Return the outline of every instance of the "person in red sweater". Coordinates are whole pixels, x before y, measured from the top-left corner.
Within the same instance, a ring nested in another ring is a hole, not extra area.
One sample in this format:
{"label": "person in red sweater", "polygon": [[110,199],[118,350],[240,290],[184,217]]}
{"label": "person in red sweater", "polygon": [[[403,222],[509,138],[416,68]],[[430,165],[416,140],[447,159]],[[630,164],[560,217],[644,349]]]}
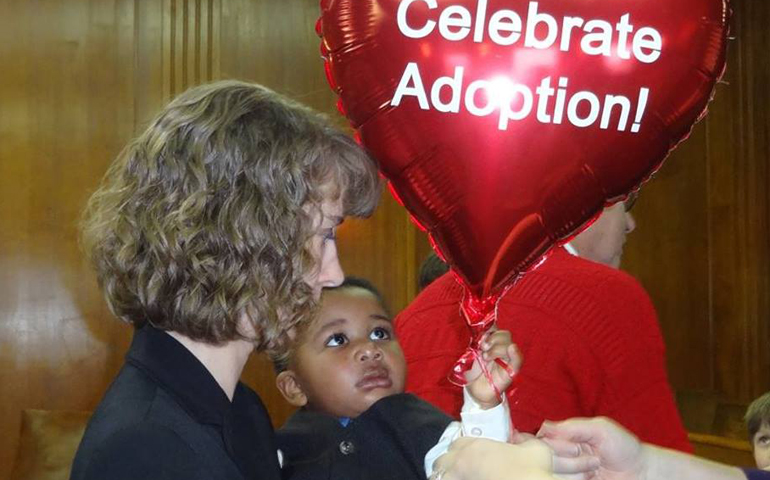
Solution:
{"label": "person in red sweater", "polygon": [[[502,297],[498,306],[498,327],[510,332],[524,359],[523,365],[508,394],[513,426],[522,432],[535,433],[544,420],[556,421],[576,417],[607,416],[620,423],[646,442],[687,452],[692,452],[669,386],[665,363],[665,348],[653,305],[641,285],[629,275],[612,267],[618,265],[625,237],[635,226],[625,204],[620,203],[606,209],[596,222],[564,248],[556,248],[541,266],[527,274]],[[406,389],[456,417],[462,402],[462,390],[449,382],[447,374],[468,345],[470,332],[458,310],[463,290],[450,271],[431,284],[396,318],[396,331],[407,359],[409,372]],[[598,261],[591,261],[580,257],[584,252]]]}

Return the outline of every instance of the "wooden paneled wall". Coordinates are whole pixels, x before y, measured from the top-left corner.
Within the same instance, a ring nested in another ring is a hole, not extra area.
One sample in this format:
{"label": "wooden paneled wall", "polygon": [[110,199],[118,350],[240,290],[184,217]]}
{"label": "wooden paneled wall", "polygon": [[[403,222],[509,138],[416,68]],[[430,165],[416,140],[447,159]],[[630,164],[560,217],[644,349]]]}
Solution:
{"label": "wooden paneled wall", "polygon": [[738,423],[744,405],[770,388],[770,87],[770,2],[751,0],[733,1],[734,14],[727,72],[704,121],[696,126],[690,138],[673,153],[655,179],[645,186],[635,209],[638,228],[629,238],[623,267],[640,279],[651,295],[657,308],[667,345],[670,380],[680,396],[684,419],[689,427],[722,434],[735,434],[736,427],[728,427],[718,417],[727,415],[731,424]]}
{"label": "wooden paneled wall", "polygon": [[[334,96],[326,85],[314,26],[318,13],[317,0],[294,0],[64,0],[55,2],[7,0],[0,3],[0,262],[0,430],[0,478],[7,478],[14,458],[22,408],[89,410],[94,407],[120,366],[130,338],[130,328],[112,319],[78,248],[76,222],[82,206],[110,162],[129,139],[142,130],[150,118],[168,99],[190,86],[219,78],[240,78],[260,82],[336,117]],[[343,262],[350,272],[371,276],[398,309],[414,295],[416,233],[401,208],[388,197],[372,221],[347,224],[341,231]],[[257,357],[248,366],[244,378],[259,390],[279,424],[289,412],[273,387],[272,369]]]}
{"label": "wooden paneled wall", "polygon": [[[80,209],[113,157],[168,99],[191,85],[219,78],[240,78],[260,82],[336,117],[335,100],[324,80],[314,28],[319,9],[317,0],[2,0],[0,8],[0,410],[0,479],[8,477],[14,455],[22,408],[92,410],[119,367],[130,338],[130,329],[112,318],[79,251],[76,224]],[[642,280],[657,304],[669,349],[672,383],[682,391],[700,391],[741,404],[770,387],[768,278],[769,160],[768,109],[770,1],[735,0],[735,35],[726,85],[720,87],[710,116],[645,189],[637,211],[639,226],[628,247],[626,267]],[[340,232],[340,250],[346,271],[372,278],[398,311],[414,296],[418,264],[428,250],[427,243],[387,193],[373,220],[347,222]],[[260,359],[251,361],[243,378],[260,392],[279,424],[289,412],[273,389],[271,369]]]}

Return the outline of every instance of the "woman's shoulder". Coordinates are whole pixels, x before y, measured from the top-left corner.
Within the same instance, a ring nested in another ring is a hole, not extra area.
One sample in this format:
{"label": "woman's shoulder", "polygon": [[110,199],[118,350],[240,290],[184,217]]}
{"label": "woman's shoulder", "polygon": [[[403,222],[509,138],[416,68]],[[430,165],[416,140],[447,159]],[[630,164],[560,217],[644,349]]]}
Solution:
{"label": "woman's shoulder", "polygon": [[182,432],[197,423],[174,398],[144,372],[130,365],[125,365],[108,389],[88,423],[80,449],[90,451],[91,456],[98,451],[108,455],[112,451],[119,452],[126,448],[139,455],[156,451],[160,453],[172,448],[182,453],[191,451]]}
{"label": "woman's shoulder", "polygon": [[71,480],[86,480],[106,478],[121,480],[139,478],[150,475],[154,478],[172,479],[195,478],[194,472],[200,467],[196,453],[179,431],[168,425],[158,424],[148,420],[132,422],[112,422],[97,418],[88,427],[74,460]]}

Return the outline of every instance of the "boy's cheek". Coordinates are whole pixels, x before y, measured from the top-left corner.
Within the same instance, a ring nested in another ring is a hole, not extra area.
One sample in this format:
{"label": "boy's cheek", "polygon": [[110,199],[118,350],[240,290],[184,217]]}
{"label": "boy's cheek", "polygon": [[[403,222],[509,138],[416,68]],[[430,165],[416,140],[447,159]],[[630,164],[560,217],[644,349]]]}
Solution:
{"label": "boy's cheek", "polygon": [[405,356],[400,346],[396,343],[391,352],[391,357],[394,364],[395,368],[399,369],[402,375],[405,376],[406,370],[406,361]]}

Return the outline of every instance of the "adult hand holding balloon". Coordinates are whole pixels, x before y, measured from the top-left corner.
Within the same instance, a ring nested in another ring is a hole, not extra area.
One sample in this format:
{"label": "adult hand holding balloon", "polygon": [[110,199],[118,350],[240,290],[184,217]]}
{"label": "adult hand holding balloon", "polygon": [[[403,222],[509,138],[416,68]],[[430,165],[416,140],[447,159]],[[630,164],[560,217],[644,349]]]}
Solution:
{"label": "adult hand holding balloon", "polygon": [[469,292],[463,308],[477,335],[493,322],[496,298],[519,277],[534,266],[553,245],[565,241],[598,214],[605,205],[621,199],[648,178],[702,115],[724,67],[729,9],[724,0],[323,0],[319,28],[329,81],[339,96],[341,109],[357,130],[364,145],[375,155],[393,190],[451,266]]}

